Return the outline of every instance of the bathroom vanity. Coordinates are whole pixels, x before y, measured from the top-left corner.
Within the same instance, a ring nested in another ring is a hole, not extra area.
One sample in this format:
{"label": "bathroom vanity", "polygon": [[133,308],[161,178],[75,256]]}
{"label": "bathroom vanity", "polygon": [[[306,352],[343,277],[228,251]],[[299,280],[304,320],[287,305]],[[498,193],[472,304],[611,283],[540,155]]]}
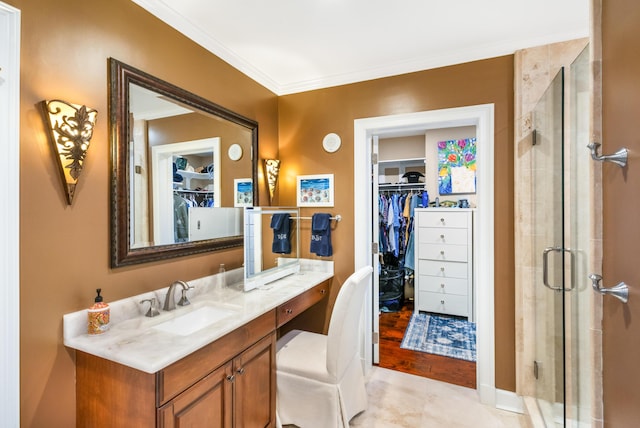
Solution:
{"label": "bathroom vanity", "polygon": [[167,288],[110,303],[112,324],[109,331],[99,336],[87,336],[86,331],[86,310],[64,315],[64,344],[76,350],[76,382],[77,426],[90,427],[111,427],[120,426],[153,427],[202,426],[213,427],[275,427],[275,349],[278,328],[327,296],[333,275],[333,262],[301,260],[301,271],[248,292],[244,292],[241,277],[237,283],[231,279],[236,272],[227,272],[229,286],[220,286],[218,275],[191,281],[190,305],[162,312],[160,316],[146,317],[139,301],[152,297],[164,299]]}

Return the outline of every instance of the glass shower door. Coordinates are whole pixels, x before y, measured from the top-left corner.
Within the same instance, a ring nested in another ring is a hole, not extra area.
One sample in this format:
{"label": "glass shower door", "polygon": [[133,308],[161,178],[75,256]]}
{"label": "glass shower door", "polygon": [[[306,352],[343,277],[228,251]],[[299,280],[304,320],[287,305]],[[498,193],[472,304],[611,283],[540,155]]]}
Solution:
{"label": "glass shower door", "polygon": [[588,148],[591,87],[588,46],[569,67],[565,86],[565,68],[560,70],[534,110],[533,122],[534,128],[532,203],[534,235],[534,252],[537,262],[535,273],[535,324],[536,328],[534,374],[536,381],[536,399],[546,427],[587,427],[591,426],[592,380],[591,301],[593,297],[588,280],[577,280],[588,276],[591,236],[591,215],[590,168],[592,164]]}
{"label": "glass shower door", "polygon": [[564,310],[566,267],[569,258],[565,244],[564,211],[565,204],[564,167],[564,68],[559,71],[534,110],[533,161],[532,205],[534,232],[534,253],[540,262],[535,271],[535,311],[536,327],[534,373],[536,380],[536,399],[542,416],[547,427],[564,426],[565,412],[565,339]]}

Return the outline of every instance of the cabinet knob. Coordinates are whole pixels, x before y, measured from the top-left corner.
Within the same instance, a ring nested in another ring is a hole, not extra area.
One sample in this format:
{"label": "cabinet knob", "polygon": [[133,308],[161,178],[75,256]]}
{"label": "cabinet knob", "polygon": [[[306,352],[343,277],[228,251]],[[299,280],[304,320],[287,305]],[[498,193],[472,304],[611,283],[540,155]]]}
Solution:
{"label": "cabinet knob", "polygon": [[232,382],[234,382],[235,378],[235,376],[233,375],[229,375],[226,377],[227,381]]}
{"label": "cabinet knob", "polygon": [[243,367],[241,367],[237,369],[236,373],[241,375],[244,374],[245,370],[245,368]]}
{"label": "cabinet knob", "polygon": [[325,289],[321,289],[320,292],[321,294],[325,294],[326,292],[326,290]]}
{"label": "cabinet knob", "polygon": [[440,254],[444,256],[444,252],[445,253],[443,249],[442,251],[441,249]]}
{"label": "cabinet knob", "polygon": [[443,218],[441,218],[440,221],[444,224],[445,223],[445,219]]}
{"label": "cabinet knob", "polygon": [[445,301],[443,300],[441,300],[440,303],[444,305]]}
{"label": "cabinet knob", "polygon": [[443,234],[441,234],[440,237],[443,241],[445,237],[445,235]]}
{"label": "cabinet knob", "polygon": [[444,285],[446,284],[442,283],[440,284],[441,288],[444,288],[446,286]]}
{"label": "cabinet knob", "polygon": [[446,268],[442,267],[439,269],[443,272],[446,270],[444,269]]}
{"label": "cabinet knob", "polygon": [[286,312],[288,314],[292,314],[293,312],[293,310],[291,309],[286,309],[285,313]]}

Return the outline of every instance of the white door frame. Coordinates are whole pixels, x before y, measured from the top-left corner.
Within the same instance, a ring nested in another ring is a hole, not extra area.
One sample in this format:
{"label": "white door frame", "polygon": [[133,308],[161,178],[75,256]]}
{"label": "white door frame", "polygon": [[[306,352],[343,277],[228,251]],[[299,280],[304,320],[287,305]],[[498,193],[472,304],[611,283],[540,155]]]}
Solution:
{"label": "white door frame", "polygon": [[[367,190],[372,187],[371,166],[371,140],[374,135],[381,136],[413,132],[417,133],[430,129],[438,129],[463,126],[476,126],[478,170],[477,174],[478,204],[475,238],[478,246],[476,264],[475,296],[477,332],[477,388],[481,403],[496,406],[495,371],[494,287],[494,104],[480,105],[360,119],[354,120],[354,189],[361,189],[354,192],[354,231],[355,269],[372,265],[371,246],[372,240],[372,194]],[[373,363],[372,328],[374,313],[377,317],[377,309],[373,308],[371,292],[369,291],[365,310],[363,348],[365,368],[369,369]]]}
{"label": "white door frame", "polygon": [[19,220],[19,204],[20,142],[19,138],[20,118],[20,11],[12,6],[0,2],[0,139],[3,155],[0,159],[0,198],[11,203],[3,203],[0,209],[0,281],[2,285],[0,293],[0,368],[0,412],[4,425],[14,427],[20,426],[20,316],[19,309],[20,305],[19,256],[20,249]]}

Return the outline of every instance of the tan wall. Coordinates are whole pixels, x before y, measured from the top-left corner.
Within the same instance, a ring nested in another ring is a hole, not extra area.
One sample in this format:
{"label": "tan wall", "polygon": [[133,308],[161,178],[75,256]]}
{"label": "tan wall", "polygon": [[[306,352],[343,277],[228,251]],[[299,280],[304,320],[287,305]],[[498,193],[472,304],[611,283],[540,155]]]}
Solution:
{"label": "tan wall", "polygon": [[[295,205],[296,175],[331,173],[335,175],[335,207],[328,210],[342,215],[343,219],[332,233],[336,279],[341,284],[354,269],[354,223],[359,220],[353,218],[353,133],[354,119],[489,103],[495,103],[495,297],[496,353],[496,387],[515,392],[513,210],[513,55],[497,58],[388,78],[280,97],[279,107],[281,168],[278,194],[280,206]],[[323,136],[330,132],[335,132],[342,136],[343,146],[333,154],[325,152],[322,147]],[[301,223],[303,256],[309,256],[309,224]],[[303,216],[321,209],[304,208]],[[369,189],[354,189],[361,192]]]}
{"label": "tan wall", "polygon": [[624,170],[608,162],[602,166],[603,196],[603,285],[609,287],[623,280],[630,286],[629,304],[624,305],[609,296],[603,299],[603,394],[605,427],[615,428],[637,426],[640,416],[640,367],[638,358],[640,351],[640,302],[640,271],[638,267],[638,255],[640,251],[640,229],[638,225],[638,213],[640,209],[640,139],[637,125],[640,114],[640,26],[640,4],[634,0],[601,1],[602,7],[602,153],[609,154],[624,146],[631,150],[628,167]]}
{"label": "tan wall", "polygon": [[[232,268],[239,266],[243,258],[240,250],[227,251],[117,269],[109,268],[109,147],[107,113],[107,58],[111,56],[259,122],[260,159],[280,155],[283,165],[277,196],[279,205],[295,205],[295,175],[333,172],[336,177],[336,211],[345,217],[333,232],[337,283],[342,283],[353,269],[353,120],[359,118],[495,102],[496,257],[496,387],[514,391],[515,387],[514,336],[513,211],[513,56],[505,57],[312,92],[278,98],[265,89],[127,0],[112,0],[108,2],[82,2],[75,0],[8,0],[10,4],[22,10],[21,165],[21,416],[23,427],[64,427],[75,426],[74,355],[62,345],[62,314],[88,307],[98,286],[108,302],[161,287],[176,279],[187,280],[214,273],[221,262]],[[35,105],[40,100],[59,97],[75,103],[85,103],[99,111],[98,123],[72,207],[67,205]],[[335,131],[343,137],[343,147],[332,156],[321,149],[322,136]],[[261,181],[261,204],[266,205],[266,192]],[[303,238],[310,233],[302,227]],[[309,246],[303,239],[303,250]]]}
{"label": "tan wall", "polygon": [[[96,287],[101,287],[107,302],[165,286],[175,279],[187,280],[215,273],[221,262],[229,268],[240,267],[242,260],[242,250],[227,251],[117,269],[110,269],[109,226],[109,160],[107,76],[107,57],[113,57],[259,122],[261,150],[270,155],[277,153],[277,99],[275,95],[148,14],[129,0],[90,2],[70,0],[9,0],[8,3],[22,10],[21,83],[21,196],[20,200],[21,224],[21,418],[23,427],[75,427],[74,354],[62,345],[62,315],[91,305]],[[60,181],[36,106],[40,100],[60,97],[74,103],[85,103],[99,111],[97,124],[73,205],[67,206]]]}

